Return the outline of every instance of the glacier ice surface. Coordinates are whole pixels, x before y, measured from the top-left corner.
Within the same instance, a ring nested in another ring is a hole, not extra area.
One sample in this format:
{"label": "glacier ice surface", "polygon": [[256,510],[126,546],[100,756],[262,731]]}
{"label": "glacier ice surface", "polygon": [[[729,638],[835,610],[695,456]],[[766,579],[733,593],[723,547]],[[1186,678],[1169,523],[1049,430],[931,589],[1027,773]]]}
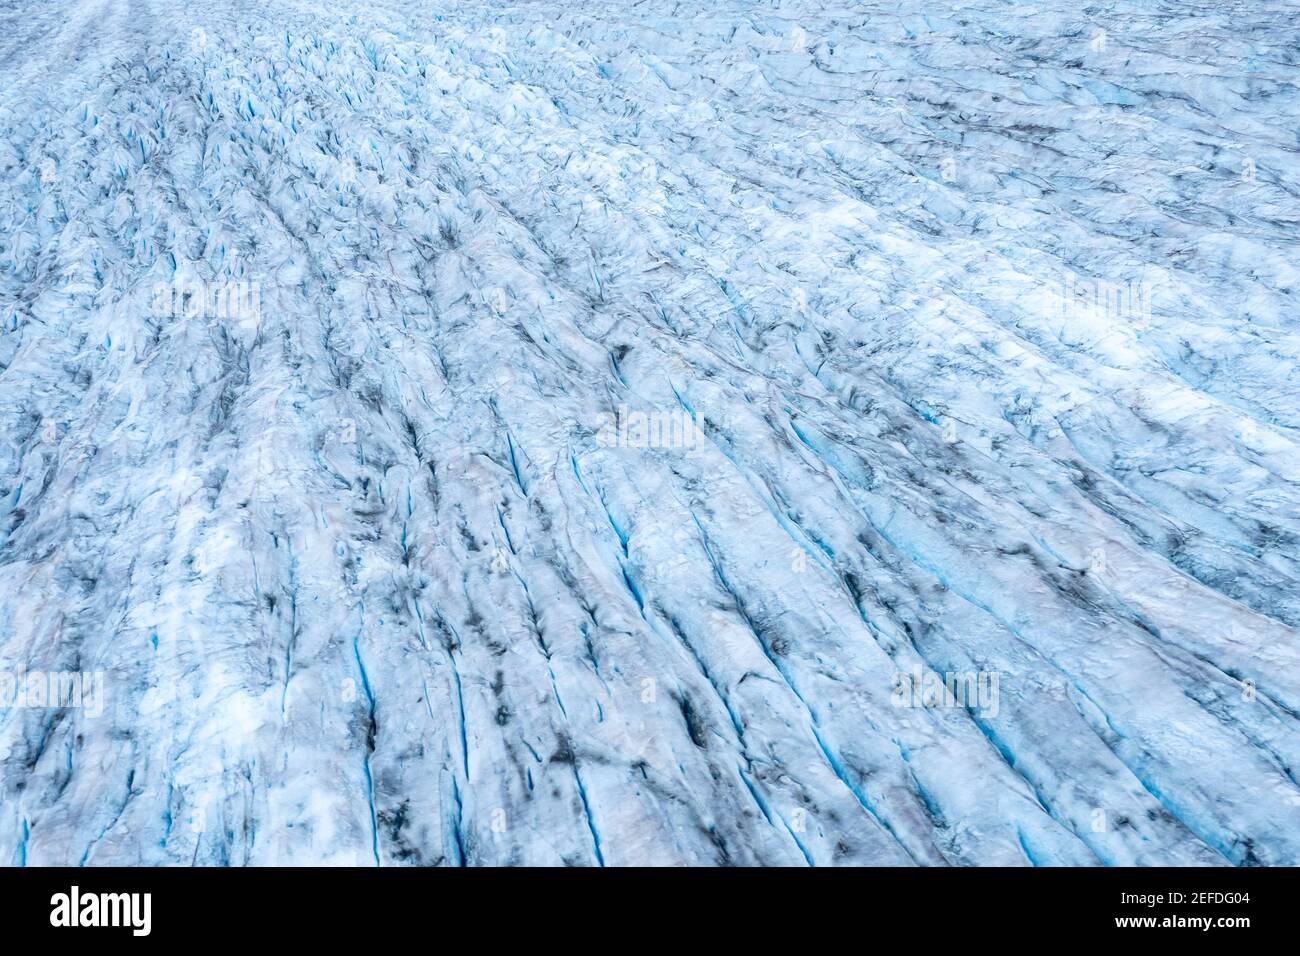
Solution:
{"label": "glacier ice surface", "polygon": [[53,0],[0,11],[0,863],[13,864],[1300,864],[1300,373],[1297,368],[1298,20],[1285,3],[851,2],[510,2]]}

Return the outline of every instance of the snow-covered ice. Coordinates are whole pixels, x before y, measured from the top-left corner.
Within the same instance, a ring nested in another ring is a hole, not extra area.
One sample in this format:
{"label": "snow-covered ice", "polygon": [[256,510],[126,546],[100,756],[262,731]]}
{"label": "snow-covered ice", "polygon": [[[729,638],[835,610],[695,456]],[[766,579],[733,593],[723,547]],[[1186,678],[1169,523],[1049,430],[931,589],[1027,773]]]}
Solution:
{"label": "snow-covered ice", "polygon": [[16,864],[1300,864],[1300,271],[1300,18],[1289,2],[899,2],[324,0],[7,0],[0,12],[0,863]]}

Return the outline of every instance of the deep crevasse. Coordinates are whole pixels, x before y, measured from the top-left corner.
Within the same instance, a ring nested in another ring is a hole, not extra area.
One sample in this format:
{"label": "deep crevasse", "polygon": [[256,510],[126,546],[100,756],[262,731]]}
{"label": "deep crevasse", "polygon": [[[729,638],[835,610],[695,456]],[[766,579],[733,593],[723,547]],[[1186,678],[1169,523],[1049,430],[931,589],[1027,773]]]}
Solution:
{"label": "deep crevasse", "polygon": [[[106,1],[6,7],[0,57],[0,672],[103,674],[103,710],[30,706],[0,709],[0,860],[7,863],[890,864],[1300,864],[1300,507],[1297,428],[1297,25],[1281,3],[1010,7],[985,0],[942,15],[924,4],[698,3],[173,4]],[[976,706],[898,707],[899,674],[992,674],[997,696]],[[219,288],[225,304],[184,295]]]}

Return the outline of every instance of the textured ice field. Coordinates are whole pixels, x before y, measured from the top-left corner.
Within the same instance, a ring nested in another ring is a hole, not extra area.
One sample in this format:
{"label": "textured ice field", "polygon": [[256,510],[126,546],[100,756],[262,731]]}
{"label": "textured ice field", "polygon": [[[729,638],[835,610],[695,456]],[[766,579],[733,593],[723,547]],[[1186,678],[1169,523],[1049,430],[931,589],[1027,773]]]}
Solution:
{"label": "textured ice field", "polygon": [[0,862],[8,864],[1300,864],[1300,266],[1300,16],[1289,2],[850,3],[626,0],[543,2],[7,0],[0,9],[0,698]]}

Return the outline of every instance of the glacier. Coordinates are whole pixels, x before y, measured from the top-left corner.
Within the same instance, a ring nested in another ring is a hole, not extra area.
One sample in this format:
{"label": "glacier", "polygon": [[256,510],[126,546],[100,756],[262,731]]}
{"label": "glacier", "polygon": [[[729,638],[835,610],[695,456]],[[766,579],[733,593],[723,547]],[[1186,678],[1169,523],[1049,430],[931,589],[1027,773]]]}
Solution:
{"label": "glacier", "polygon": [[0,855],[4,865],[1300,865],[1300,274],[1300,20],[1287,2],[903,2],[758,0],[616,2],[9,0],[0,9]]}

